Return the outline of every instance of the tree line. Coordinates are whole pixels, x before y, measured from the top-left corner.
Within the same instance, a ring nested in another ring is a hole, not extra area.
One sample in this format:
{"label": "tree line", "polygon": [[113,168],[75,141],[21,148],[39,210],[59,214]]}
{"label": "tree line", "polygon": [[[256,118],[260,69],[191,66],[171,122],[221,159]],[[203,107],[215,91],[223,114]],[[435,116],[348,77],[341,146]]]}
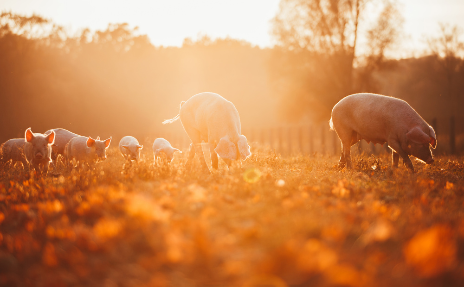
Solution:
{"label": "tree line", "polygon": [[[281,0],[280,9],[272,24],[276,45],[271,48],[260,48],[244,41],[232,39],[212,39],[205,35],[192,39],[186,39],[181,47],[152,46],[148,37],[126,23],[109,25],[106,29],[95,31],[84,29],[72,34],[49,20],[37,15],[27,16],[6,12],[0,13],[0,140],[22,136],[25,129],[32,126],[33,130],[44,131],[51,128],[62,127],[83,135],[107,137],[111,135],[115,137],[130,134],[140,138],[162,131],[161,121],[177,114],[180,102],[199,92],[209,91],[219,93],[234,103],[240,112],[243,127],[267,127],[292,122],[305,123],[329,120],[331,107],[340,99],[352,92],[377,92],[405,99],[425,118],[458,113],[457,106],[462,105],[464,89],[464,68],[458,28],[443,25],[441,38],[429,39],[430,54],[417,58],[391,59],[386,56],[386,51],[395,44],[400,33],[401,16],[395,5],[387,2],[376,20],[367,30],[368,47],[361,53],[357,51],[359,32],[357,28],[362,22],[366,1],[319,1]],[[172,125],[168,129],[181,131],[180,125]],[[293,15],[295,4],[301,13]]]}

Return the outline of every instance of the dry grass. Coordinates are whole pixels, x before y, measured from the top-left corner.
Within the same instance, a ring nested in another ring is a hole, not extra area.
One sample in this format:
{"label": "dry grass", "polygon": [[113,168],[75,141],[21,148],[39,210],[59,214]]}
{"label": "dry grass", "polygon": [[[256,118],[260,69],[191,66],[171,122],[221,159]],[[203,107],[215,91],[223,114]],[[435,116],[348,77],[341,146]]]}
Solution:
{"label": "dry grass", "polygon": [[336,157],[320,156],[281,158],[268,151],[254,149],[254,155],[241,166],[228,171],[221,162],[220,170],[210,175],[183,169],[187,154],[179,155],[169,167],[152,167],[152,158],[122,172],[123,159],[113,147],[107,161],[98,165],[96,170],[39,178],[24,173],[18,168],[0,172],[0,285],[7,286],[462,286],[464,279],[464,158],[437,157],[433,167],[415,163],[417,174],[410,174],[403,166],[392,172],[388,157],[354,159],[355,170],[338,170]]}

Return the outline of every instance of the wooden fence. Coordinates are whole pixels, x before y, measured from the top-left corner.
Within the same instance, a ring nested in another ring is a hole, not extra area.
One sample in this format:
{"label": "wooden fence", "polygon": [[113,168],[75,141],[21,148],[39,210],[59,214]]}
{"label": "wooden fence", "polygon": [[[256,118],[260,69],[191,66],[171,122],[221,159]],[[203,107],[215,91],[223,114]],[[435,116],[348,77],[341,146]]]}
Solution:
{"label": "wooden fence", "polygon": [[[284,156],[301,154],[305,155],[314,153],[339,155],[341,151],[340,141],[336,133],[329,129],[329,125],[326,123],[307,125],[290,125],[266,128],[243,127],[242,132],[247,138],[251,146],[264,146],[272,149]],[[438,146],[433,154],[464,154],[464,117],[451,117],[447,118],[433,118],[427,122],[434,127],[437,137]],[[185,150],[189,147],[190,141],[183,130],[168,130],[160,131],[160,136],[166,138],[175,146]],[[375,145],[362,141],[356,146],[359,150],[369,154],[377,154],[390,151],[387,145]]]}

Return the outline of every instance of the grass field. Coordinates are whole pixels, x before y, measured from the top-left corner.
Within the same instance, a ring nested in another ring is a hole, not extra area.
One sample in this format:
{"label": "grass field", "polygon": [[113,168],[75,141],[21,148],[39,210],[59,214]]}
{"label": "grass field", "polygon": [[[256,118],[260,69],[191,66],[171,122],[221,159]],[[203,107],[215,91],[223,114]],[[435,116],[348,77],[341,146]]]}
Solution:
{"label": "grass field", "polygon": [[17,167],[0,172],[0,286],[346,286],[464,286],[464,157],[436,157],[435,164],[428,166],[413,160],[417,173],[412,174],[403,166],[396,170],[391,170],[390,158],[361,156],[353,158],[354,170],[339,170],[336,157],[319,155],[282,158],[269,151],[252,148],[253,154],[242,166],[228,170],[220,160],[220,170],[209,175],[184,169],[186,154],[178,155],[169,167],[153,167],[152,158],[122,171],[123,158],[115,148],[110,148],[107,161],[97,165],[95,170],[37,178]]}

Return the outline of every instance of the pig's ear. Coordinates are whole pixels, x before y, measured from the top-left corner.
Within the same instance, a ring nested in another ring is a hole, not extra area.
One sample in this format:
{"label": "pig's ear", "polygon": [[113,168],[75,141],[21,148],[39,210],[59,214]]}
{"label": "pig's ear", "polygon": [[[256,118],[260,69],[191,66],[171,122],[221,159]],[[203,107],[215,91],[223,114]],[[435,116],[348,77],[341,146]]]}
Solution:
{"label": "pig's ear", "polygon": [[430,125],[430,143],[433,149],[435,149],[437,144],[437,142],[436,135],[434,130]]}
{"label": "pig's ear", "polygon": [[96,140],[100,140],[100,138],[101,137],[97,136]]}
{"label": "pig's ear", "polygon": [[234,143],[230,141],[227,137],[222,137],[224,138],[221,138],[216,148],[215,147],[215,151],[221,158],[226,159],[236,160],[237,158],[237,149]]}
{"label": "pig's ear", "polygon": [[408,140],[418,144],[428,144],[430,141],[430,136],[423,132],[419,127],[415,127],[406,134],[406,136]]}
{"label": "pig's ear", "polygon": [[26,142],[31,142],[33,140],[34,136],[31,130],[31,128],[28,128],[25,132],[25,138]]}
{"label": "pig's ear", "polygon": [[435,149],[437,144],[437,140],[435,138],[431,137],[430,138],[430,143],[433,149]]}
{"label": "pig's ear", "polygon": [[86,143],[87,145],[87,147],[91,147],[94,146],[95,142],[95,140],[93,138],[89,137],[88,138]]}
{"label": "pig's ear", "polygon": [[129,149],[129,147],[130,146],[126,145],[121,146],[126,149]]}
{"label": "pig's ear", "polygon": [[105,140],[105,148],[108,148],[111,142],[112,137],[111,137]]}
{"label": "pig's ear", "polygon": [[49,145],[54,145],[55,141],[55,133],[53,130],[46,138],[47,141]]}
{"label": "pig's ear", "polygon": [[177,152],[182,153],[182,151],[176,148],[173,148],[174,152]]}
{"label": "pig's ear", "polygon": [[139,149],[143,149],[143,145],[137,145],[136,148]]}
{"label": "pig's ear", "polygon": [[244,160],[245,160],[251,155],[250,146],[248,145],[246,137],[244,135],[240,135],[237,144],[240,154],[241,159]]}

